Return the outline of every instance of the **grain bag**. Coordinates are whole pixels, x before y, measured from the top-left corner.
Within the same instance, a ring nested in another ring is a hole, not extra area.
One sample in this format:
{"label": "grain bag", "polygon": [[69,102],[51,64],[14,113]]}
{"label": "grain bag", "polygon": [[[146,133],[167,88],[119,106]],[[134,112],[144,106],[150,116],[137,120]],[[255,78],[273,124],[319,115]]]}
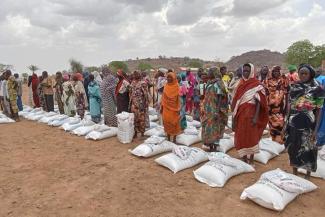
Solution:
{"label": "grain bag", "polygon": [[208,160],[208,156],[206,152],[199,148],[193,147],[179,146],[175,146],[172,153],[167,154],[156,159],[155,158],[155,162],[162,166],[166,167],[175,173],[176,173],[180,171],[194,166],[200,163]]}
{"label": "grain bag", "polygon": [[110,128],[103,131],[93,131],[89,133],[85,136],[86,139],[93,140],[101,140],[107,138],[113,137],[117,135],[118,129],[119,128],[113,127],[108,127]]}
{"label": "grain bag", "polygon": [[210,186],[211,187],[223,187],[228,180],[232,177],[244,173],[255,172],[255,169],[250,165],[240,160],[233,158],[226,154],[219,152],[209,153],[209,161],[201,167],[194,171],[194,176],[197,180]]}
{"label": "grain bag", "polygon": [[299,195],[305,193],[315,190],[318,187],[309,181],[294,175],[285,172],[280,169],[276,169],[268,172],[263,173],[261,177],[258,182],[247,188],[243,191],[240,198],[244,200],[248,198],[260,205],[266,208],[278,211],[282,210],[292,201]]}
{"label": "grain bag", "polygon": [[228,152],[231,149],[235,147],[234,142],[234,138],[230,136],[226,135],[228,136],[224,136],[223,139],[220,139],[219,144],[218,150],[224,153]]}
{"label": "grain bag", "polygon": [[149,157],[157,155],[163,153],[168,152],[173,150],[173,149],[176,145],[173,143],[168,141],[163,137],[162,137],[153,136],[148,139],[142,144],[141,144],[132,150],[129,150],[130,153],[136,156],[141,157]]}
{"label": "grain bag", "polygon": [[149,118],[150,122],[154,122],[158,121],[159,117],[158,119],[158,115],[149,115]]}
{"label": "grain bag", "polygon": [[132,142],[135,131],[134,130],[134,114],[132,113],[123,112],[121,113],[116,115],[118,124],[118,129],[117,136],[119,141],[124,144]]}
{"label": "grain bag", "polygon": [[188,135],[184,133],[177,136],[176,138],[176,142],[179,144],[187,146],[190,146],[194,144],[198,143],[202,141],[201,132],[199,129],[199,133],[196,135]]}
{"label": "grain bag", "polygon": [[259,142],[260,152],[254,155],[254,160],[264,164],[267,164],[268,161],[273,158],[277,156],[282,152],[283,152],[285,148],[284,145],[282,145],[276,142],[271,140],[271,138],[265,138],[267,139],[263,139]]}
{"label": "grain bag", "polygon": [[164,127],[158,125],[157,127],[147,130],[144,134],[146,136],[161,136],[161,137],[165,136],[165,134]]}
{"label": "grain bag", "polygon": [[[317,169],[316,172],[312,172],[311,175],[312,176],[318,178],[320,178],[325,179],[325,147],[324,145],[322,149],[318,151],[317,165]],[[298,169],[298,172],[306,174],[306,170],[304,169]]]}

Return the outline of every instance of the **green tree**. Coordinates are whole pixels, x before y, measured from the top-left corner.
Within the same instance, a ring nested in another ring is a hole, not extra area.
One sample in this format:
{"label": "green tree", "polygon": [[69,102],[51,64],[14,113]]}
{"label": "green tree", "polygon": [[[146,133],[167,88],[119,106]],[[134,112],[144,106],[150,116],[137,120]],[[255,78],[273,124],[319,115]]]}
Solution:
{"label": "green tree", "polygon": [[129,70],[128,71],[128,66],[125,62],[121,61],[113,61],[109,63],[109,67],[111,71],[112,70],[114,72],[115,72],[119,69],[122,69],[126,74]]}
{"label": "green tree", "polygon": [[292,44],[287,50],[285,54],[286,56],[286,63],[289,64],[293,64],[298,65],[302,63],[306,63],[310,64],[315,67],[319,67],[321,65],[321,61],[325,59],[325,45],[319,45],[315,46],[308,40],[301,40],[303,41],[298,41]]}
{"label": "green tree", "polygon": [[35,65],[31,65],[27,67],[31,72],[32,70],[32,73],[35,73],[38,69],[39,71],[39,67]]}
{"label": "green tree", "polygon": [[189,61],[186,65],[187,67],[194,68],[203,68],[203,61],[198,59],[193,59]]}
{"label": "green tree", "polygon": [[151,64],[143,62],[140,62],[138,65],[137,69],[141,71],[144,71],[149,70],[153,68],[151,65]]}
{"label": "green tree", "polygon": [[72,58],[69,62],[70,62],[70,66],[71,70],[73,73],[78,73],[76,72],[82,73],[83,71],[83,66],[81,62],[76,60]]}
{"label": "green tree", "polygon": [[298,65],[302,63],[311,63],[311,60],[313,56],[314,49],[314,45],[308,40],[301,40],[303,41],[298,41],[292,44],[287,50],[285,54],[286,58],[286,63],[291,64]]}
{"label": "green tree", "polygon": [[325,44],[323,45],[315,46],[314,49],[310,62],[314,67],[320,67],[323,59],[324,61],[325,59]]}

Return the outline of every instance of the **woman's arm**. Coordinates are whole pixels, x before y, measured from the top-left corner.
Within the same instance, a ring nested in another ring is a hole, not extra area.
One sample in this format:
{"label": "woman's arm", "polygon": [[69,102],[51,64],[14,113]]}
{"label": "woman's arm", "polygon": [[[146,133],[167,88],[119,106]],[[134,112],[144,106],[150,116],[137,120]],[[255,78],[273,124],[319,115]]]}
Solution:
{"label": "woman's arm", "polygon": [[312,138],[315,142],[316,141],[316,137],[318,130],[320,126],[320,123],[322,119],[322,114],[321,109],[317,108],[316,110],[316,114],[315,116],[316,118],[315,123],[316,121],[316,126],[313,133]]}
{"label": "woman's arm", "polygon": [[256,100],[256,109],[254,110],[256,110],[253,118],[252,121],[253,126],[255,126],[257,122],[257,119],[260,113],[260,109],[261,105],[260,107],[260,102]]}

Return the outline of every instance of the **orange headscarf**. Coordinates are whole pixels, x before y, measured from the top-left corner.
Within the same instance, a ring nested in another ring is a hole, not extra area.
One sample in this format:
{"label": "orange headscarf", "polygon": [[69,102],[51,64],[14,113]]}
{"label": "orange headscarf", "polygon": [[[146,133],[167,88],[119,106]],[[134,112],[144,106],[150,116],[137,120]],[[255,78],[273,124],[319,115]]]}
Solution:
{"label": "orange headscarf", "polygon": [[166,86],[165,84],[163,94],[162,101],[162,105],[165,109],[166,107],[169,109],[175,111],[179,111],[181,106],[180,104],[180,100],[178,99],[179,95],[179,86],[176,75],[174,72],[171,72],[167,74],[167,78],[169,76],[171,76],[173,80],[171,83],[166,83]]}

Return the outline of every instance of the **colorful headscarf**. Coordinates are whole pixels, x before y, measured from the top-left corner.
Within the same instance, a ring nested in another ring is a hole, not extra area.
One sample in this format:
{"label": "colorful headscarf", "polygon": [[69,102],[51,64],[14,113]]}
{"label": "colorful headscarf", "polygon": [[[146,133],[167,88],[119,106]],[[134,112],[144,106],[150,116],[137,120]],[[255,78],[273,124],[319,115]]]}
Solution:
{"label": "colorful headscarf", "polygon": [[74,76],[79,80],[77,81],[83,81],[83,77],[82,74],[78,72],[77,74],[76,72]]}
{"label": "colorful headscarf", "polygon": [[276,65],[272,67],[272,72],[275,71],[281,71],[281,66],[277,65]]}
{"label": "colorful headscarf", "polygon": [[63,80],[65,81],[69,81],[70,77],[68,73],[64,73],[63,76]]}
{"label": "colorful headscarf", "polygon": [[301,69],[305,68],[309,70],[307,71],[309,71],[311,76],[311,80],[315,78],[316,74],[316,72],[312,66],[308,64],[303,64],[299,66],[298,73]]}
{"label": "colorful headscarf", "polygon": [[296,65],[289,65],[288,68],[289,72],[293,72],[298,70],[297,69]]}

